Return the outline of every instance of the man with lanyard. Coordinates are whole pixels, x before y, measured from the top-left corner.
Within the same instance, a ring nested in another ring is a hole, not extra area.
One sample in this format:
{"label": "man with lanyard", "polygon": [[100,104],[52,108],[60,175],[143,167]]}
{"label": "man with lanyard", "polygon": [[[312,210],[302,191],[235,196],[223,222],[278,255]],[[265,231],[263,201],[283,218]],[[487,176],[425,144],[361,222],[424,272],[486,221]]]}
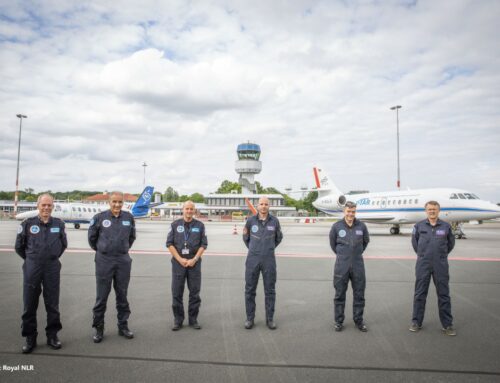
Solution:
{"label": "man with lanyard", "polygon": [[53,206],[53,197],[49,194],[43,194],[38,197],[37,206],[39,214],[35,217],[29,218],[23,221],[18,229],[15,245],[16,253],[24,260],[23,269],[23,293],[24,311],[22,317],[22,336],[26,338],[26,342],[22,349],[22,353],[30,353],[37,345],[37,320],[36,315],[40,296],[43,287],[43,294],[47,316],[46,336],[48,346],[53,349],[61,349],[61,343],[57,336],[57,332],[62,329],[59,310],[60,276],[61,264],[59,259],[67,247],[67,241],[64,222],[57,218],[51,217]]}
{"label": "man with lanyard", "polygon": [[412,323],[409,330],[413,332],[419,331],[422,327],[424,317],[426,301],[431,275],[435,286],[438,298],[439,314],[443,333],[449,336],[455,336],[456,332],[453,326],[453,319],[451,311],[451,305],[449,293],[449,275],[448,254],[453,250],[455,243],[455,239],[450,224],[439,219],[440,204],[435,201],[430,201],[425,204],[425,208],[427,219],[417,223],[414,227],[412,235],[412,245],[417,255],[415,288]]}
{"label": "man with lanyard", "polygon": [[186,201],[183,205],[183,218],[173,221],[167,237],[166,245],[172,256],[172,282],[171,286],[172,292],[172,306],[174,318],[174,324],[171,331],[177,331],[182,328],[185,315],[184,311],[183,298],[184,289],[186,281],[189,289],[189,305],[188,309],[189,325],[195,329],[202,329],[197,319],[201,302],[200,294],[201,284],[201,258],[208,245],[204,224],[193,218],[195,211],[195,204],[191,201]]}
{"label": "man with lanyard", "polygon": [[129,254],[129,250],[136,238],[135,222],[132,214],[122,210],[123,204],[123,193],[115,191],[110,194],[109,203],[110,209],[97,214],[91,221],[88,233],[88,241],[91,248],[96,251],[95,257],[96,277],[96,301],[93,310],[93,326],[95,330],[93,338],[95,343],[99,343],[103,340],[104,326],[104,320],[108,297],[113,283],[116,296],[116,303],[118,326],[118,334],[132,340],[134,333],[128,329],[128,320],[131,312],[129,306],[127,295],[130,278],[132,260]]}
{"label": "man with lanyard", "polygon": [[356,212],[356,204],[349,201],[344,205],[344,218],[332,225],[329,237],[331,247],[336,256],[333,281],[335,289],[334,307],[335,323],[334,327],[335,331],[342,331],[345,317],[344,313],[346,296],[349,280],[351,281],[353,293],[353,319],[358,329],[363,332],[367,332],[367,327],[363,320],[365,301],[364,295],[366,282],[364,263],[362,255],[366,248],[369,242],[369,234],[366,225],[362,222],[355,218]]}
{"label": "man with lanyard", "polygon": [[256,306],[255,301],[256,291],[260,273],[262,273],[264,286],[265,298],[266,323],[269,329],[274,330],[277,328],[274,318],[275,304],[275,288],[277,273],[276,267],[275,250],[282,240],[283,236],[280,226],[279,220],[275,217],[269,214],[269,199],[266,197],[260,197],[258,205],[257,214],[248,218],[243,231],[243,241],[248,249],[248,253],[245,266],[245,295],[246,315],[245,328],[250,329],[254,326],[254,322]]}

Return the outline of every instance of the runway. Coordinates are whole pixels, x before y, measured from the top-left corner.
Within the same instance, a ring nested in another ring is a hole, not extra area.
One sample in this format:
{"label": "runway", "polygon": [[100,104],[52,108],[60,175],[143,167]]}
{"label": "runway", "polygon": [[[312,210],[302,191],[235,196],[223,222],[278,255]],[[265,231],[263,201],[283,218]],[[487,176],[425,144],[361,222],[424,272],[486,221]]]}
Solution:
{"label": "runway", "polygon": [[[358,332],[352,321],[350,292],[346,309],[346,329],[340,333],[333,332],[333,297],[332,274],[334,259],[328,241],[329,223],[283,224],[284,239],[277,251],[278,272],[276,318],[278,329],[270,332],[265,325],[262,282],[258,288],[256,327],[250,331],[244,329],[244,276],[245,248],[241,239],[242,223],[237,224],[238,235],[233,235],[234,224],[206,222],[209,246],[203,260],[202,303],[199,320],[203,327],[200,332],[187,327],[176,333],[171,332],[170,257],[164,246],[169,222],[138,221],[138,237],[132,252],[133,263],[129,294],[131,308],[130,327],[137,336],[131,341],[118,336],[115,321],[114,297],[109,297],[105,337],[101,344],[93,344],[91,337],[92,308],[95,297],[94,255],[87,245],[85,228],[76,230],[68,226],[69,249],[62,258],[60,311],[64,329],[59,334],[64,347],[55,352],[46,346],[44,337],[45,315],[42,298],[38,313],[39,332],[38,347],[31,355],[21,355],[20,319],[22,311],[22,260],[12,251],[18,222],[0,221],[0,288],[2,292],[0,324],[0,382],[65,382],[69,381],[144,382],[319,382],[336,380],[366,382],[498,382],[500,378],[498,362],[500,347],[500,224],[465,225],[468,240],[459,240],[450,257],[450,287],[457,337],[447,337],[441,333],[434,287],[430,289],[423,329],[417,333],[409,333],[412,305],[415,258],[410,242],[411,227],[404,228],[401,236],[388,235],[388,227],[369,225],[371,242],[365,254],[367,279],[365,318],[370,330],[366,333]],[[21,366],[33,366],[33,371],[22,371]],[[11,372],[4,368],[16,366],[21,370]]]}

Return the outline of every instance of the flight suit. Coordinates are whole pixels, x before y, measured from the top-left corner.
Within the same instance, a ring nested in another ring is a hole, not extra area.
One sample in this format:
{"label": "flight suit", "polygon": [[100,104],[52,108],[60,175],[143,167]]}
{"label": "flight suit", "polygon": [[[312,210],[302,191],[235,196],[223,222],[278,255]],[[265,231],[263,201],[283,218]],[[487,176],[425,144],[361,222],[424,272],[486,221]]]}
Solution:
{"label": "flight suit", "polygon": [[334,309],[335,322],[342,324],[345,318],[344,312],[346,296],[349,280],[351,280],[353,295],[353,320],[358,325],[363,324],[363,317],[365,302],[364,292],[365,292],[366,281],[364,263],[362,255],[369,243],[369,234],[366,225],[357,219],[354,219],[352,226],[348,226],[344,218],[332,225],[329,236],[331,248],[336,255],[333,283],[335,288]]}
{"label": "flight suit", "polygon": [[435,226],[432,226],[427,219],[417,223],[414,227],[412,237],[412,245],[414,250],[417,254],[415,292],[414,296],[413,315],[413,322],[419,326],[423,323],[426,301],[431,275],[435,286],[438,298],[439,316],[444,329],[452,325],[453,319],[451,312],[451,303],[449,293],[449,275],[448,254],[453,250],[455,243],[455,239],[451,227],[448,223],[438,219]]}
{"label": "flight suit", "polygon": [[122,210],[118,217],[114,216],[109,209],[94,216],[90,223],[88,234],[88,241],[91,248],[96,251],[95,257],[96,277],[96,301],[93,310],[93,327],[103,327],[107,301],[112,285],[115,291],[118,325],[120,329],[128,327],[128,319],[131,313],[127,298],[127,294],[130,277],[132,260],[129,254],[129,250],[136,238],[135,222],[132,214]]}
{"label": "flight suit", "polygon": [[277,276],[275,253],[275,248],[279,245],[283,238],[279,220],[275,217],[269,214],[265,220],[260,220],[258,214],[248,218],[244,228],[243,236],[243,240],[248,250],[245,266],[245,300],[247,320],[254,321],[256,307],[255,300],[257,287],[260,273],[262,273],[264,286],[266,319],[268,322],[273,320],[274,316],[276,295],[275,291],[275,287]]}
{"label": "flight suit", "polygon": [[[172,295],[172,307],[175,323],[181,325],[185,318],[183,299],[184,288],[187,280],[189,292],[189,303],[188,310],[189,324],[196,323],[201,303],[200,293],[201,287],[201,266],[202,260],[200,257],[193,267],[183,267],[173,256],[171,260],[172,266],[172,281],[171,285]],[[186,223],[182,218],[171,223],[171,228],[167,236],[166,247],[174,246],[179,254],[182,258],[191,259],[195,257],[200,247],[207,248],[208,244],[204,224],[196,219]],[[182,249],[186,246],[190,254],[183,254]]]}
{"label": "flight suit", "polygon": [[62,329],[59,310],[60,278],[61,263],[59,259],[67,247],[67,241],[64,222],[57,218],[50,217],[46,224],[38,216],[29,218],[22,222],[18,229],[15,246],[16,253],[24,259],[23,270],[23,295],[24,311],[22,317],[22,336],[37,336],[37,320],[36,316],[40,295],[42,291],[47,315],[47,325],[45,329],[48,338],[56,335],[58,331]]}

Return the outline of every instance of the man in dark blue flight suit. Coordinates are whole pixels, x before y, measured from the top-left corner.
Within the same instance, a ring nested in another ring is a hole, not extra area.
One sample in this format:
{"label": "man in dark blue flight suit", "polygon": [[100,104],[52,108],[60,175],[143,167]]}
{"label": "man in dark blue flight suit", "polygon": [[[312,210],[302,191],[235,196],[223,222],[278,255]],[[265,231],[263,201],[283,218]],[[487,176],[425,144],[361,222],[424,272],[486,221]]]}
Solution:
{"label": "man in dark blue flight suit", "polygon": [[453,318],[451,312],[451,303],[449,293],[449,274],[448,255],[454,247],[455,241],[451,226],[447,223],[439,219],[440,204],[435,201],[428,201],[425,206],[427,219],[417,223],[414,227],[412,237],[412,246],[417,254],[415,292],[414,296],[413,313],[412,323],[409,330],[415,332],[420,330],[423,322],[426,302],[431,275],[435,286],[438,298],[439,314],[443,333],[450,336],[455,336],[456,332],[453,326]]}
{"label": "man in dark blue flight suit", "polygon": [[53,206],[53,197],[47,193],[38,197],[37,207],[39,212],[38,216],[24,220],[19,227],[16,239],[15,248],[18,255],[24,259],[23,270],[23,293],[24,311],[22,317],[22,336],[26,338],[26,342],[22,349],[22,353],[30,353],[37,345],[37,320],[36,316],[40,294],[43,290],[44,301],[47,314],[47,324],[46,328],[47,344],[53,349],[61,349],[61,343],[57,336],[57,332],[62,329],[59,310],[60,276],[61,265],[59,258],[67,247],[67,241],[64,222],[57,218],[51,217]]}
{"label": "man in dark blue flight suit", "polygon": [[277,328],[274,318],[275,304],[275,287],[277,275],[275,253],[275,248],[281,243],[283,236],[278,218],[269,214],[269,199],[266,197],[260,197],[257,209],[258,213],[248,218],[243,231],[243,241],[248,249],[248,253],[245,266],[245,295],[246,315],[245,328],[250,329],[254,326],[254,322],[256,306],[255,301],[257,287],[260,273],[262,273],[264,286],[265,298],[266,323],[269,329],[273,330]]}
{"label": "man in dark blue flight suit", "polygon": [[356,210],[356,204],[349,201],[344,205],[344,218],[332,225],[329,237],[331,247],[336,256],[336,260],[334,268],[334,276],[333,281],[335,289],[334,307],[335,319],[335,323],[334,327],[335,331],[342,331],[345,317],[344,313],[346,296],[349,280],[351,280],[353,295],[353,319],[358,329],[363,332],[367,332],[367,327],[363,320],[365,301],[364,295],[366,282],[364,263],[362,255],[369,243],[369,234],[366,225],[362,222],[355,218]]}
{"label": "man in dark blue flight suit", "polygon": [[188,309],[189,325],[195,329],[200,330],[201,326],[198,322],[199,309],[201,302],[200,294],[201,284],[201,258],[208,245],[204,224],[193,218],[195,211],[195,204],[191,201],[185,201],[183,207],[183,218],[173,221],[167,237],[166,245],[172,256],[172,281],[171,285],[172,293],[172,307],[174,318],[174,324],[171,331],[177,331],[182,328],[185,314],[184,311],[183,298],[184,288],[187,280],[189,292],[189,305]]}
{"label": "man in dark blue flight suit", "polygon": [[128,329],[128,322],[130,311],[127,294],[130,277],[132,260],[129,254],[129,250],[136,238],[135,222],[132,214],[126,211],[122,211],[123,203],[123,192],[111,192],[109,201],[110,209],[97,214],[91,221],[88,233],[88,241],[91,248],[96,251],[95,257],[96,277],[96,301],[93,310],[93,327],[95,331],[93,337],[94,343],[99,343],[103,340],[104,328],[104,322],[107,300],[113,284],[116,296],[116,304],[118,324],[118,334],[132,340],[134,333]]}

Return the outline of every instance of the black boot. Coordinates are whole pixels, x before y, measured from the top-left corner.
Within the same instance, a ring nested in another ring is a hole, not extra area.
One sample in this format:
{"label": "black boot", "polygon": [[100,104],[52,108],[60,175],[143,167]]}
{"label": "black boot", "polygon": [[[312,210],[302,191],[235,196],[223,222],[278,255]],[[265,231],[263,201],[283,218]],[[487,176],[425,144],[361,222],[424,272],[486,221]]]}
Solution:
{"label": "black boot", "polygon": [[125,338],[130,339],[134,338],[134,334],[133,332],[129,330],[128,326],[123,326],[118,328],[118,333],[120,336],[124,336]]}
{"label": "black boot", "polygon": [[24,354],[31,353],[37,345],[37,334],[35,333],[34,335],[30,335],[26,337],[25,345],[23,345],[22,349],[22,353],[26,353]]}
{"label": "black boot", "polygon": [[95,343],[99,343],[103,340],[104,332],[104,325],[97,325],[99,326],[95,326],[95,331],[93,337],[94,344]]}
{"label": "black boot", "polygon": [[49,334],[51,335],[47,335],[47,345],[54,350],[57,350],[61,348],[62,346],[62,345],[56,334]]}

